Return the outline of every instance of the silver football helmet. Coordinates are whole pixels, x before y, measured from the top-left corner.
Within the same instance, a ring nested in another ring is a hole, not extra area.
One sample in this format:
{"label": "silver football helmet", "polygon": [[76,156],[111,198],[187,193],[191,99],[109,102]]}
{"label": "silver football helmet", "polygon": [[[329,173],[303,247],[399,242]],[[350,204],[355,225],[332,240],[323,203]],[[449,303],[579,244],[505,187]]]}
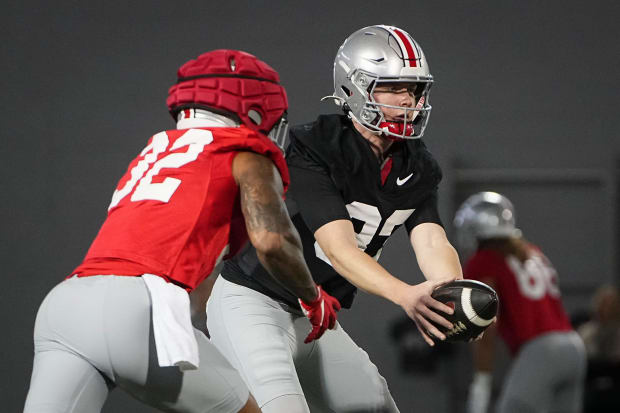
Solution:
{"label": "silver football helmet", "polygon": [[[383,133],[390,137],[408,139],[420,138],[424,133],[432,108],[429,102],[429,93],[433,80],[426,58],[419,44],[404,30],[392,26],[376,25],[363,28],[355,32],[347,38],[338,50],[334,63],[334,94],[322,99],[331,98],[356,121],[368,129],[376,133]],[[415,83],[415,107],[395,106],[377,103],[373,96],[375,88],[383,83],[395,83],[393,82]],[[387,121],[381,107],[403,109],[403,122]]]}
{"label": "silver football helmet", "polygon": [[480,192],[469,197],[460,207],[455,214],[454,223],[457,232],[456,235],[457,246],[463,255],[468,255],[476,249],[479,240],[494,238],[521,237],[521,231],[515,227],[515,217],[514,208],[510,200],[501,194],[494,192]]}

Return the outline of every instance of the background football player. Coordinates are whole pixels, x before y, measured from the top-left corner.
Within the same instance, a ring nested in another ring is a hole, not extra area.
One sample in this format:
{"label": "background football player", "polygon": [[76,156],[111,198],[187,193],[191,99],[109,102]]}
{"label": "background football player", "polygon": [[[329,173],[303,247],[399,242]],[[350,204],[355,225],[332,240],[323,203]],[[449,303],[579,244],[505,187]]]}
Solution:
{"label": "background football player", "polygon": [[201,332],[191,327],[188,293],[210,274],[219,261],[235,254],[249,238],[265,268],[308,304],[313,337],[319,337],[326,328],[334,324],[337,301],[315,287],[303,258],[300,239],[286,212],[282,198],[290,177],[281,151],[266,135],[278,141],[286,131],[287,96],[274,69],[246,52],[219,50],[204,54],[180,67],[176,84],[170,88],[167,103],[178,129],[155,134],[121,179],[109,205],[107,218],[82,263],[47,295],[40,308],[34,330],[35,354],[31,384],[25,406],[25,412],[99,412],[110,390],[117,386],[145,403],[162,410],[184,412],[260,412],[241,377]]}
{"label": "background football player", "polygon": [[539,248],[522,238],[521,231],[515,227],[515,216],[512,204],[506,197],[494,192],[483,192],[470,196],[457,211],[454,221],[457,231],[457,243],[464,253],[474,252],[464,268],[465,277],[482,281],[494,287],[500,299],[500,306],[497,325],[491,325],[482,339],[474,344],[474,363],[475,371],[469,394],[468,413],[486,413],[490,400],[493,363],[494,343],[498,332],[514,357],[510,372],[505,380],[496,411],[501,413],[548,412],[580,412],[582,407],[583,387],[586,362],[583,342],[573,330],[561,302],[556,270]]}
{"label": "background football player", "polygon": [[[430,298],[431,291],[448,280],[462,277],[457,253],[447,239],[437,211],[437,188],[441,178],[440,168],[421,140],[430,115],[429,92],[433,79],[421,48],[408,33],[395,27],[372,26],[358,30],[346,39],[336,55],[334,66],[334,99],[345,113],[317,117],[317,121],[293,128],[287,158],[293,182],[287,198],[288,210],[302,238],[305,256],[315,281],[347,308],[351,307],[358,288],[387,299],[402,308],[416,324],[429,345],[445,337],[429,320],[451,329],[451,324],[438,314],[437,309],[452,315],[452,308]],[[307,343],[302,319],[307,307],[265,272],[251,247],[227,263],[216,282],[207,306],[208,328],[213,342],[241,373],[264,412],[398,412],[385,381],[369,358],[338,324],[317,342]],[[405,226],[426,281],[418,285],[411,285],[393,276],[376,262],[385,242],[401,224]]]}

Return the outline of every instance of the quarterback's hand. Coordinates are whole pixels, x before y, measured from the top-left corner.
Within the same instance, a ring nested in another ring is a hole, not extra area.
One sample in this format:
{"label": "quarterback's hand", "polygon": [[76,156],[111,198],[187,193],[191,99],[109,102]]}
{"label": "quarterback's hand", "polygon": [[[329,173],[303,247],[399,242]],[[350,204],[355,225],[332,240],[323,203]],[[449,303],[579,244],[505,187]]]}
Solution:
{"label": "quarterback's hand", "polygon": [[409,317],[413,320],[424,339],[430,346],[434,346],[434,342],[426,332],[430,332],[433,336],[442,340],[446,338],[433,323],[441,325],[449,329],[453,327],[452,323],[436,312],[437,310],[450,315],[455,312],[452,308],[432,298],[431,293],[437,288],[453,280],[451,279],[442,280],[426,281],[420,284],[409,286],[404,290],[400,300],[400,304]]}
{"label": "quarterback's hand", "polygon": [[336,312],[340,310],[341,306],[338,300],[328,294],[319,286],[317,286],[318,297],[310,303],[306,303],[299,299],[300,306],[304,314],[310,321],[312,325],[312,329],[311,331],[304,341],[304,343],[308,343],[316,339],[320,338],[327,329],[333,329],[336,323]]}

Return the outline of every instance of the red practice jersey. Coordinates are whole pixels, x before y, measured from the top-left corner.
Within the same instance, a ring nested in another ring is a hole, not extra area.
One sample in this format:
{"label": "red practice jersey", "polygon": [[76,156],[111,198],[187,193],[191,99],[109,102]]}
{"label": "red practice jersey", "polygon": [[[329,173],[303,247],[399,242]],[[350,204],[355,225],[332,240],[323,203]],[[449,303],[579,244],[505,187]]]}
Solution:
{"label": "red practice jersey", "polygon": [[244,127],[234,128],[205,128],[164,131],[153,136],[144,150],[132,161],[113,194],[107,217],[83,262],[73,273],[81,276],[115,274],[132,276],[146,273],[160,275],[190,291],[209,275],[219,260],[229,258],[238,252],[248,239],[239,200],[239,189],[232,175],[232,160],[239,151],[252,151],[271,158],[279,171],[285,188],[289,182],[288,170],[282,153],[269,139]]}
{"label": "red practice jersey", "polygon": [[515,256],[503,256],[500,252],[490,249],[479,250],[467,263],[465,269],[465,277],[483,282],[494,284],[500,300],[498,319],[498,331],[513,354],[527,341],[543,333],[554,331],[567,331],[572,329],[569,321],[561,302],[558,284],[557,273],[549,261],[537,247],[530,245],[531,257],[524,264]]}

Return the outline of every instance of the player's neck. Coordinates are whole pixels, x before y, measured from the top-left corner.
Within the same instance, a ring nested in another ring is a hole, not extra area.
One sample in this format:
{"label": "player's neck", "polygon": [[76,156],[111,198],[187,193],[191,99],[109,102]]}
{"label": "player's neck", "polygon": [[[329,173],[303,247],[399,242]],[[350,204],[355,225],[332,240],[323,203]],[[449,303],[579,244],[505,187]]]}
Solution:
{"label": "player's neck", "polygon": [[205,110],[203,109],[193,108],[191,109],[187,109],[180,111],[177,117],[177,129],[184,129],[206,127],[238,127],[239,123],[228,117]]}
{"label": "player's neck", "polygon": [[381,163],[384,159],[386,154],[394,142],[390,139],[380,134],[373,133],[373,132],[367,129],[357,122],[353,120],[353,125],[363,138],[367,140],[370,144],[371,148]]}

